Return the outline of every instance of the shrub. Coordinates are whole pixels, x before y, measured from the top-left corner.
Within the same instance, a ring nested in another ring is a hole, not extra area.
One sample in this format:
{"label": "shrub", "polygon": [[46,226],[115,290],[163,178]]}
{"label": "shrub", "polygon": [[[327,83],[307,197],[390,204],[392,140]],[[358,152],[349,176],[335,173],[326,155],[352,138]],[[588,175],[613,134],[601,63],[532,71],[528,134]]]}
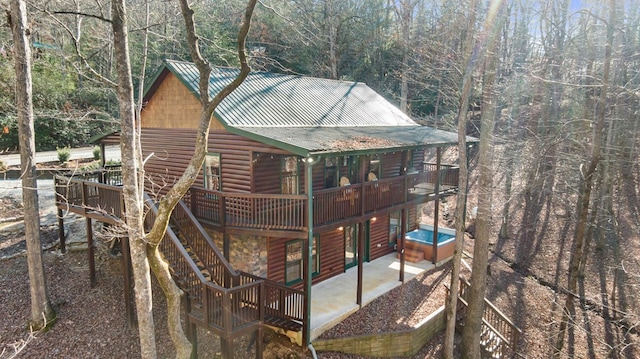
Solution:
{"label": "shrub", "polygon": [[61,148],[57,147],[57,154],[59,162],[63,163],[69,160],[71,155],[71,152],[69,147],[63,147]]}
{"label": "shrub", "polygon": [[93,156],[94,160],[99,160],[101,157],[101,150],[100,146],[95,146],[93,149]]}

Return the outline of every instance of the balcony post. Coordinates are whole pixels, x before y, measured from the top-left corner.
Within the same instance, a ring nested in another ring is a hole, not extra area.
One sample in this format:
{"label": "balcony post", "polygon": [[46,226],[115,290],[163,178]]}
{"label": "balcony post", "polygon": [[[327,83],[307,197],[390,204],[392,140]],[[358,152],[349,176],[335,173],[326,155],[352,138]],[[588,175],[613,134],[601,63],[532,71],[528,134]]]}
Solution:
{"label": "balcony post", "polygon": [[358,222],[358,228],[357,249],[358,263],[357,276],[358,274],[357,283],[357,298],[356,302],[361,309],[363,303],[362,299],[363,295],[363,268],[364,246],[364,235],[365,229],[363,222]]}
{"label": "balcony post", "polygon": [[308,234],[306,242],[305,259],[305,276],[304,280],[305,290],[305,302],[304,304],[305,310],[303,318],[303,340],[304,346],[308,346],[311,342],[310,333],[311,335],[311,296],[312,276],[313,270],[312,266],[313,240],[313,216],[312,171],[314,160],[319,160],[310,157],[306,157],[304,162],[305,164],[305,175],[304,179],[305,185],[305,192],[307,196],[307,201],[306,216],[305,220]]}
{"label": "balcony post", "polygon": [[436,173],[437,173],[435,186],[434,215],[433,234],[432,247],[433,245],[432,253],[433,251],[432,263],[435,264],[437,263],[438,253],[438,238],[439,216],[440,183],[442,175],[441,170],[441,158],[442,156],[441,147],[438,147],[436,151]]}

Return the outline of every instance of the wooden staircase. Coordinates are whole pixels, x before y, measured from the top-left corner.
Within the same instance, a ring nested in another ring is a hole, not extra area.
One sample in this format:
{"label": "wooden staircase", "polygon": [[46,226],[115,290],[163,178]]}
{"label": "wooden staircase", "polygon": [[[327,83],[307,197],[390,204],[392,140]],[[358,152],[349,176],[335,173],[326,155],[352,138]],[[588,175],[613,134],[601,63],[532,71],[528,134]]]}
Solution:
{"label": "wooden staircase", "polygon": [[[494,358],[492,359],[510,358],[515,356],[516,348],[518,341],[522,331],[489,301],[485,297],[485,303],[481,329],[480,344],[484,353],[483,357]],[[460,277],[456,315],[456,327],[460,332],[464,326],[464,319],[468,304],[468,299],[470,284],[464,278]],[[447,288],[447,295],[450,295],[449,288]]]}
{"label": "wooden staircase", "polygon": [[[225,340],[232,342],[237,337],[257,331],[260,335],[263,324],[289,331],[301,332],[303,328],[304,316],[305,293],[257,276],[234,270],[185,204],[181,200],[172,213],[169,227],[160,247],[168,262],[177,283],[187,294],[189,299],[187,315],[191,323],[205,328],[219,335]],[[150,210],[145,220],[151,225],[155,219],[156,207],[149,199],[147,203]]]}
{"label": "wooden staircase", "polygon": [[[262,358],[261,339],[263,326],[268,325],[288,331],[303,332],[307,298],[305,293],[257,276],[234,270],[185,204],[181,200],[171,215],[170,224],[160,245],[160,249],[169,264],[176,283],[186,294],[185,306],[188,324],[186,331],[195,344],[195,326],[200,326],[221,337],[223,357],[233,357],[233,340],[243,335],[257,333],[256,348],[256,358]],[[123,216],[124,206],[122,187],[116,183],[110,184],[100,183],[93,179],[55,176],[56,202],[59,211],[68,211],[111,224],[117,224]],[[151,198],[145,194],[145,203],[148,209],[144,225],[150,229],[157,215],[157,208]],[[128,317],[133,315],[132,309],[127,306]],[[125,282],[125,298],[130,289]],[[308,336],[308,332],[301,335]]]}

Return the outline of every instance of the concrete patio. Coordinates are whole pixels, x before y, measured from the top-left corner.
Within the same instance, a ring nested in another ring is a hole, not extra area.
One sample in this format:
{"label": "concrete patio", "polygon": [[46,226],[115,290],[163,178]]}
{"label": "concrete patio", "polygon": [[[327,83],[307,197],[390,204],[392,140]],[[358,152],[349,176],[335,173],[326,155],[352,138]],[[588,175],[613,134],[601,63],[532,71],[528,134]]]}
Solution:
{"label": "concrete patio", "polygon": [[[342,274],[322,282],[312,287],[311,302],[311,339],[313,340],[360,308],[356,303],[357,281],[357,267],[353,267]],[[365,262],[363,268],[363,306],[403,283],[399,281],[400,261],[394,252],[371,262]],[[417,263],[405,262],[405,282],[410,280],[418,274],[436,267],[429,261],[424,261]]]}

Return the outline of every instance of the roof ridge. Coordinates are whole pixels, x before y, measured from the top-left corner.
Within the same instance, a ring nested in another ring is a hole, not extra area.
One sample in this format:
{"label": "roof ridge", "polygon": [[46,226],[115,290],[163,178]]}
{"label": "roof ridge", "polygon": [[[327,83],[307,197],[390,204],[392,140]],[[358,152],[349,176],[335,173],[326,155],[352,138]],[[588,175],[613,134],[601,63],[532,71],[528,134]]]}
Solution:
{"label": "roof ridge", "polygon": [[[314,80],[320,79],[326,81],[342,83],[350,84],[363,85],[368,86],[365,82],[326,78],[316,77],[311,75],[299,74],[292,74],[276,72],[269,71],[263,70],[257,70],[251,69],[250,75],[263,74],[273,76],[282,76],[291,77]],[[164,59],[164,62],[169,63],[178,63],[195,66],[195,63],[190,61],[169,59]],[[218,69],[233,70],[239,71],[239,68],[229,66],[211,65],[212,70]]]}

